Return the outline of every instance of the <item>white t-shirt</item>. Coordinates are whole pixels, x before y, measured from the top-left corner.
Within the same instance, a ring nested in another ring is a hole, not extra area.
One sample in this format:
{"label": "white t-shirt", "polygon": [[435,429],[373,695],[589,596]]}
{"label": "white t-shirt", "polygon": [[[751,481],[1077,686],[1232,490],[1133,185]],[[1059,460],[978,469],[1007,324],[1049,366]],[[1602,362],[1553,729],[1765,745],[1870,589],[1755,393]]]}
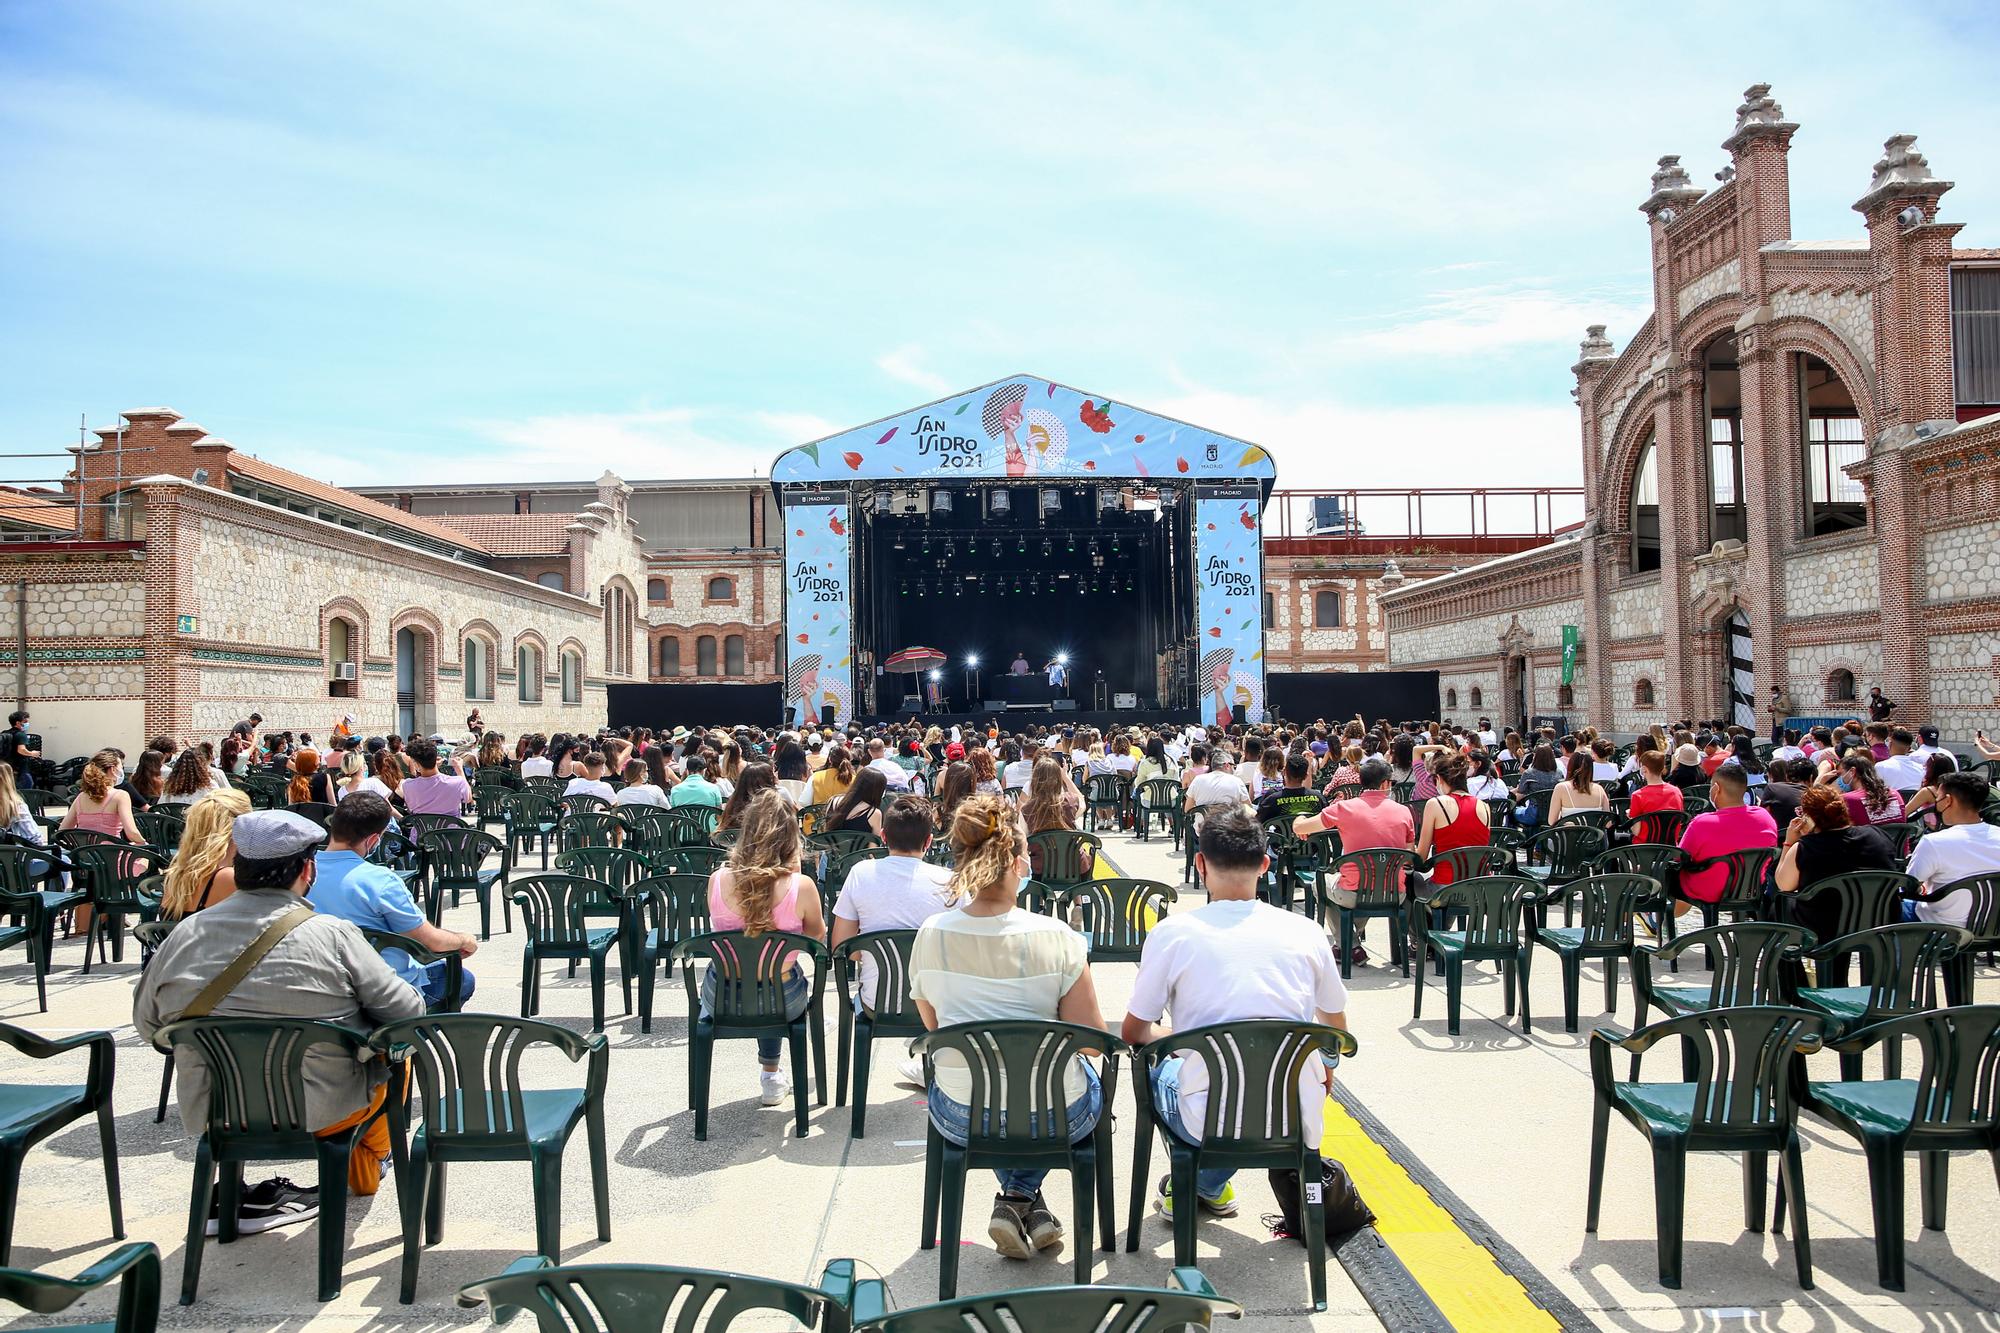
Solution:
{"label": "white t-shirt", "polygon": [[[1927,894],[1968,876],[2000,872],[2000,827],[1983,823],[1948,825],[1920,838],[1908,862],[1907,873],[1922,883]],[[1935,908],[1918,905],[1918,919],[1961,927],[1966,926],[1972,904],[1972,895],[1959,892]]]}
{"label": "white t-shirt", "polygon": [[[1016,908],[998,916],[969,916],[961,908],[943,912],[923,923],[913,949],[911,994],[934,1008],[940,1028],[970,1022],[1019,1019],[1055,1021],[1061,997],[1075,985],[1087,963],[1087,937],[1056,918]],[[937,1087],[962,1105],[969,1102],[972,1082],[961,1055],[945,1050],[935,1060]],[[1066,1096],[1073,1104],[1088,1086],[1080,1068],[1072,1068],[1066,1075]]]}
{"label": "white t-shirt", "polygon": [[521,760],[520,770],[522,777],[546,777],[553,776],[553,762],[545,756],[539,755]]}
{"label": "white t-shirt", "polygon": [[1193,779],[1187,789],[1195,807],[1213,804],[1240,804],[1248,800],[1248,791],[1244,783],[1236,777],[1233,771],[1210,770]]}
{"label": "white t-shirt", "polygon": [[[1148,933],[1128,1009],[1133,1016],[1156,1024],[1170,1013],[1174,1030],[1184,1031],[1213,1024],[1256,1019],[1314,1021],[1316,1011],[1343,1012],[1348,996],[1325,932],[1308,918],[1256,901],[1221,901],[1165,918]],[[1205,1113],[1209,1078],[1205,1063],[1191,1054],[1183,1062],[1179,1083],[1181,1123],[1198,1138]],[[1301,1075],[1301,1126],[1309,1144],[1319,1142],[1324,1104],[1319,1061],[1309,1061]],[[1263,1135],[1270,1127],[1237,1125],[1235,1132]]]}
{"label": "white t-shirt", "polygon": [[1593,780],[1600,783],[1617,780],[1621,775],[1619,768],[1614,764],[1602,761],[1593,760]]}
{"label": "white t-shirt", "polygon": [[1117,773],[1131,773],[1136,770],[1138,761],[1127,751],[1112,754],[1108,756],[1107,761],[1111,770]]}
{"label": "white t-shirt", "polygon": [[1471,779],[1466,794],[1476,799],[1506,798],[1511,794],[1503,781],[1490,775],[1484,777]]}
{"label": "white t-shirt", "polygon": [[1891,789],[1914,789],[1922,786],[1927,760],[1913,753],[1901,755],[1892,754],[1876,764],[1877,775]]}
{"label": "white t-shirt", "polygon": [[614,806],[626,806],[641,805],[665,808],[669,806],[669,800],[664,790],[655,784],[649,782],[630,785],[618,790],[613,797]]}
{"label": "white t-shirt", "polygon": [[892,758],[886,756],[872,761],[867,766],[883,773],[887,784],[891,789],[908,790],[910,783],[910,773]]}
{"label": "white t-shirt", "polygon": [[[920,857],[894,854],[860,863],[851,868],[834,908],[834,917],[856,923],[860,931],[916,929],[954,904],[947,893],[952,873],[946,868],[925,862]],[[874,960],[864,955],[858,961],[857,977],[863,1003],[872,1010],[876,1003],[876,970]]]}
{"label": "white t-shirt", "polygon": [[375,794],[388,801],[394,794],[388,786],[378,777],[371,774],[360,781],[353,790],[357,792],[367,792]]}
{"label": "white t-shirt", "polygon": [[585,795],[595,797],[609,804],[615,803],[616,793],[606,782],[579,776],[571,778],[564,791],[563,796]]}
{"label": "white t-shirt", "polygon": [[1005,788],[1024,788],[1029,785],[1035,765],[1033,761],[1023,759],[1008,763],[1001,772],[1001,781]]}
{"label": "white t-shirt", "polygon": [[1805,758],[1805,753],[1800,746],[1784,745],[1774,749],[1771,755],[1771,760],[1788,762]]}
{"label": "white t-shirt", "polygon": [[1498,744],[1498,738],[1495,732],[1491,730],[1482,730],[1477,733],[1477,738],[1482,748],[1491,750]]}

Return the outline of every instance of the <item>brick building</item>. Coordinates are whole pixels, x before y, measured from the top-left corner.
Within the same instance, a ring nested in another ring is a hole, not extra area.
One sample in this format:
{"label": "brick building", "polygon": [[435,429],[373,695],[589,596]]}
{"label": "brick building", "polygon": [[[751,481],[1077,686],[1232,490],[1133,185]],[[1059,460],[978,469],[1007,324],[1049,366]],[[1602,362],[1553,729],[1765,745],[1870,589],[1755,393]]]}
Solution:
{"label": "brick building", "polygon": [[[1442,713],[1488,708],[1511,719],[1548,714],[1629,731],[1669,717],[1729,717],[1765,728],[1771,689],[1785,691],[1791,716],[1852,715],[1870,685],[1880,685],[1906,720],[1933,720],[1956,738],[2000,720],[2000,409],[2000,252],[1955,248],[1960,225],[1938,216],[1950,183],[1936,178],[1910,135],[1891,137],[1856,205],[1866,230],[1854,239],[1807,241],[1791,236],[1788,147],[1797,129],[1761,84],[1746,92],[1714,189],[1697,188],[1677,157],[1662,157],[1645,201],[1654,291],[1654,313],[1621,351],[1593,326],[1573,370],[1580,417],[1587,520],[1567,539],[1384,594],[1391,666],[1439,669]],[[1561,683],[1564,626],[1581,636],[1568,685]]]}
{"label": "brick building", "polygon": [[639,596],[646,572],[621,481],[607,474],[557,529],[546,521],[457,526],[411,515],[244,454],[168,408],[130,410],[79,454],[64,495],[0,495],[0,671],[9,669],[52,758],[116,744],[130,750],[154,733],[213,740],[254,709],[270,727],[325,735],[343,714],[353,713],[364,731],[461,735],[471,707],[502,732],[580,730],[602,725],[606,685],[642,672]]}

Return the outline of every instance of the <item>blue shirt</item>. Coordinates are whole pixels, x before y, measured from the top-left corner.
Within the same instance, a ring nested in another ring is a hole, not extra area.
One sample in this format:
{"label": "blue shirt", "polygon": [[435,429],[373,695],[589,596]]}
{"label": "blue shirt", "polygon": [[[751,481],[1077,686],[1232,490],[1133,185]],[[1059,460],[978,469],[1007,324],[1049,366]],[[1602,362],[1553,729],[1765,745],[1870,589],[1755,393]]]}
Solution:
{"label": "blue shirt", "polygon": [[[322,851],[315,856],[317,876],[306,898],[315,911],[347,921],[364,928],[406,933],[427,921],[399,876],[387,867],[370,863],[354,851]],[[404,980],[416,986],[424,971],[403,950],[384,951],[383,960]]]}
{"label": "blue shirt", "polygon": [[719,787],[702,778],[689,777],[676,784],[668,794],[669,806],[676,808],[695,805],[721,808],[724,803]]}

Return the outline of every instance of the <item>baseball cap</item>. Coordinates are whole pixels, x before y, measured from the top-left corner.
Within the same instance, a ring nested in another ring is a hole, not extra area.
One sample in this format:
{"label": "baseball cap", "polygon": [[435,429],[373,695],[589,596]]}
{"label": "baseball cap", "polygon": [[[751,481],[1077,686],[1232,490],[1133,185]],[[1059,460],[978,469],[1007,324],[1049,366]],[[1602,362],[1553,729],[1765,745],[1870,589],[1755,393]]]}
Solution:
{"label": "baseball cap", "polygon": [[316,848],[326,835],[320,826],[301,816],[285,811],[261,811],[247,813],[237,818],[230,830],[237,854],[249,860],[280,860]]}
{"label": "baseball cap", "polygon": [[1925,725],[1919,729],[1919,735],[1926,745],[1935,745],[1939,739],[1940,731],[1935,725]]}

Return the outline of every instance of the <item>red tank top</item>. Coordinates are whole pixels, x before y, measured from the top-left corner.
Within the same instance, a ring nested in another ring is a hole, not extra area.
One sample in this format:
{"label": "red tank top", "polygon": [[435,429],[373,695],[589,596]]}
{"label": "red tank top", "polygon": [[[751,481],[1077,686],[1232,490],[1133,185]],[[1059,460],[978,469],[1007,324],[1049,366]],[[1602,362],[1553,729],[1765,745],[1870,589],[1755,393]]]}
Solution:
{"label": "red tank top", "polygon": [[[1478,817],[1479,802],[1464,793],[1437,798],[1455,801],[1457,809],[1454,818],[1435,832],[1432,841],[1432,855],[1467,846],[1485,846],[1490,844],[1490,829]],[[1433,884],[1446,885],[1452,883],[1452,869],[1442,864],[1430,873]]]}

